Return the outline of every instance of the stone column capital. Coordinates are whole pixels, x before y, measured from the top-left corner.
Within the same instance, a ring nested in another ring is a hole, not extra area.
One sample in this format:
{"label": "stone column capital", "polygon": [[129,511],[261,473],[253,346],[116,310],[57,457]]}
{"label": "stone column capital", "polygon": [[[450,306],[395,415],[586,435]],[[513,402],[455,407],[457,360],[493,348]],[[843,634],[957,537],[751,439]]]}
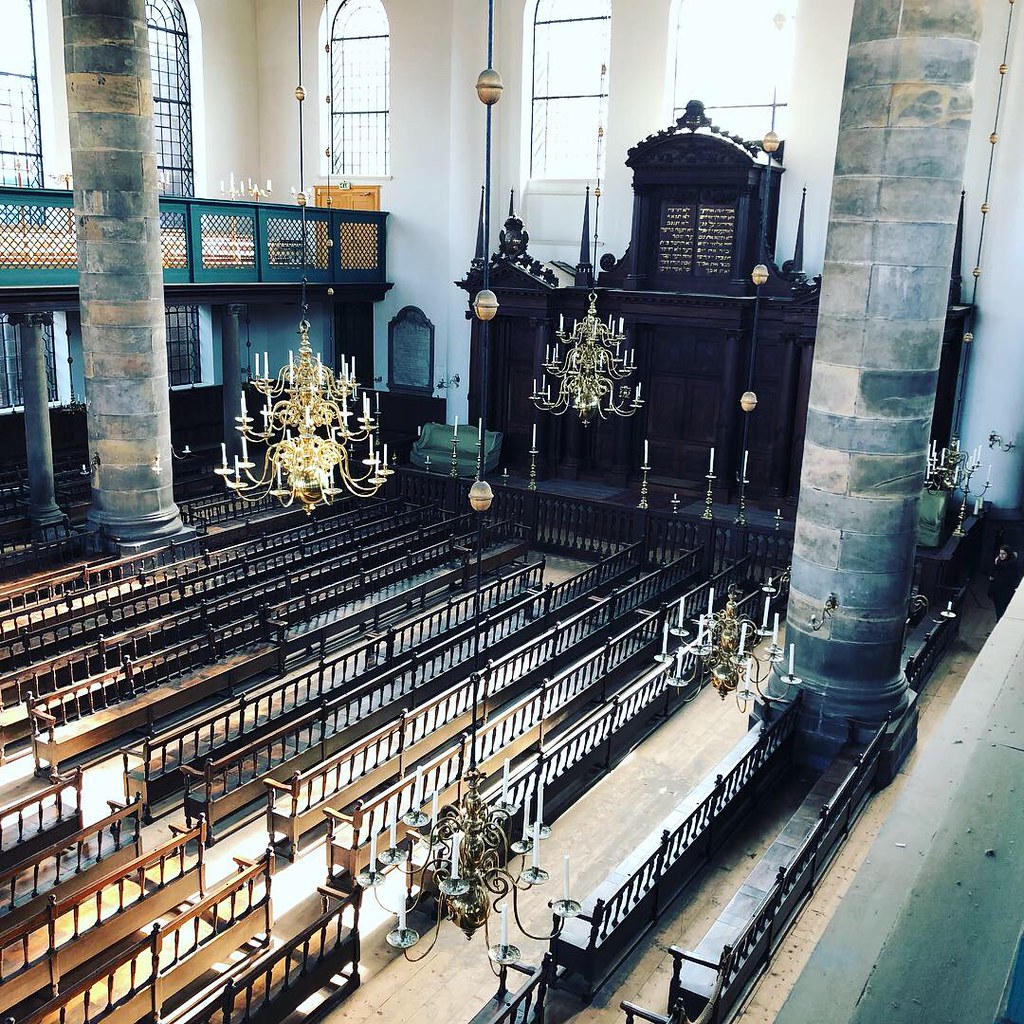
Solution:
{"label": "stone column capital", "polygon": [[27,323],[34,327],[49,326],[53,324],[53,316],[52,312],[32,312],[27,314],[25,318]]}
{"label": "stone column capital", "polygon": [[230,303],[225,308],[228,315],[237,317],[242,315],[246,310],[246,305],[239,303]]}

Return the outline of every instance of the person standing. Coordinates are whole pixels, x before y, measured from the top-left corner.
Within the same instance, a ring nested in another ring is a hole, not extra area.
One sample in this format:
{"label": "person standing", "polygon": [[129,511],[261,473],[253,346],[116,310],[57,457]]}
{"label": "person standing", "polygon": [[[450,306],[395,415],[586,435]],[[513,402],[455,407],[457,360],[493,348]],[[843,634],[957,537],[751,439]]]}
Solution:
{"label": "person standing", "polygon": [[993,602],[997,621],[1003,616],[1021,579],[1021,573],[1016,550],[1004,543],[999,547],[989,579],[988,595]]}

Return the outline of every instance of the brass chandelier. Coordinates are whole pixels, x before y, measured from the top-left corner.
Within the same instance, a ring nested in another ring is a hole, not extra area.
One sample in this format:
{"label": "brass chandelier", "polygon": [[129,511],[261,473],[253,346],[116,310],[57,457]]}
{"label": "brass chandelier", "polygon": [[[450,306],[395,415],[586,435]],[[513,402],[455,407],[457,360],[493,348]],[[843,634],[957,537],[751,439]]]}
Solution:
{"label": "brass chandelier", "polygon": [[[288,365],[275,376],[261,376],[257,355],[252,385],[264,398],[259,429],[248,412],[244,390],[241,397],[240,415],[234,418],[241,437],[242,455],[235,457],[233,467],[228,464],[226,449],[222,444],[222,465],[214,471],[225,478],[227,488],[252,501],[272,494],[286,507],[298,502],[309,515],[317,504],[328,503],[345,491],[360,497],[371,497],[394,471],[388,465],[387,444],[381,450],[374,445],[380,420],[371,416],[368,397],[363,391],[360,416],[348,404],[359,400],[359,384],[343,356],[341,373],[336,377],[311,351],[308,322],[304,319],[299,324],[300,343],[297,362],[290,352]],[[249,444],[266,445],[260,475],[254,474],[255,464],[249,457]],[[357,462],[352,447],[366,442],[367,456]]]}
{"label": "brass chandelier", "polygon": [[[592,291],[589,295],[589,306],[584,319],[575,321],[570,335],[566,335],[561,317],[553,348],[549,347],[543,367],[544,376],[538,389],[536,379],[531,400],[539,410],[561,415],[572,409],[579,415],[584,425],[588,425],[596,415],[606,419],[611,414],[626,417],[631,416],[642,406],[641,385],[637,383],[635,391],[627,384],[620,383],[635,371],[634,353],[622,349],[624,338],[622,317],[618,323],[618,331],[614,331],[611,316],[605,324],[598,316],[596,308],[597,294]],[[546,378],[549,373],[557,382],[554,396]],[[568,346],[564,352],[560,350],[563,345]]]}
{"label": "brass chandelier", "polygon": [[[258,501],[269,495],[277,498],[285,507],[298,503],[309,516],[317,504],[328,504],[345,491],[361,498],[374,495],[394,471],[388,465],[387,444],[381,449],[374,443],[379,427],[379,413],[372,417],[366,392],[360,392],[354,361],[341,357],[341,372],[337,375],[312,353],[309,337],[307,286],[308,230],[304,184],[303,104],[307,94],[302,84],[302,29],[301,0],[297,0],[298,73],[300,82],[293,92],[299,105],[299,190],[295,198],[300,209],[302,265],[298,360],[290,351],[288,365],[272,375],[268,353],[264,353],[263,375],[256,354],[251,384],[264,398],[261,428],[248,413],[245,389],[241,391],[240,414],[234,418],[241,441],[241,456],[235,455],[230,465],[226,445],[222,443],[222,465],[215,470],[230,490],[247,500]],[[249,453],[249,444],[264,446],[259,472]],[[359,458],[353,446],[367,444],[365,457]],[[361,415],[348,405],[362,399]]]}
{"label": "brass chandelier", "polygon": [[[579,915],[582,905],[570,897],[568,854],[563,861],[563,896],[549,905],[559,921],[549,935],[532,935],[521,923],[518,894],[549,880],[549,872],[540,866],[540,843],[551,831],[542,823],[543,795],[538,791],[536,818],[530,823],[530,799],[527,795],[523,837],[513,842],[509,837],[511,816],[517,809],[508,802],[507,773],[501,801],[489,805],[480,792],[484,776],[474,763],[464,775],[465,792],[457,801],[438,810],[436,793],[430,817],[420,809],[422,801],[421,779],[418,775],[413,806],[400,820],[410,828],[427,829],[424,833],[411,832],[412,846],[408,849],[398,845],[393,822],[389,847],[377,854],[375,835],[371,840],[369,865],[357,875],[356,883],[365,889],[376,889],[386,878],[382,868],[402,864],[409,875],[402,887],[396,925],[385,937],[388,944],[403,951],[408,959],[419,960],[430,953],[447,917],[470,938],[483,928],[489,960],[498,965],[508,965],[521,959],[521,949],[509,941],[510,910],[519,930],[537,941],[547,941],[559,935],[566,919]],[[419,956],[411,957],[407,952],[421,940],[420,932],[409,926],[408,915],[428,894],[436,897],[436,922],[430,944]],[[493,910],[500,916],[498,940],[492,943],[489,924]],[[516,871],[507,865],[518,856],[523,856],[522,867]],[[531,864],[526,867],[526,854],[530,854]],[[406,894],[416,891],[410,902]]]}
{"label": "brass chandelier", "polygon": [[[739,592],[730,586],[724,607],[716,612],[714,608],[714,589],[709,590],[708,610],[698,618],[696,636],[691,642],[682,644],[675,654],[676,663],[670,683],[681,688],[690,685],[700,675],[708,673],[712,685],[723,700],[733,692],[741,709],[745,711],[747,702],[756,698],[766,699],[762,687],[773,670],[785,662],[786,652],[778,643],[779,615],[775,613],[773,625],[769,627],[770,604],[780,589],[770,577],[760,591],[765,595],[763,616],[760,626],[750,617],[741,612],[738,606]],[[794,671],[795,645],[790,644],[788,672],[778,671],[779,679],[788,687],[799,686],[802,681]],[[673,631],[681,640],[686,638],[680,609],[680,623]],[[770,637],[772,641],[765,650],[758,652],[759,644]],[[668,644],[663,644],[663,659]],[[690,664],[683,668],[688,656]]]}

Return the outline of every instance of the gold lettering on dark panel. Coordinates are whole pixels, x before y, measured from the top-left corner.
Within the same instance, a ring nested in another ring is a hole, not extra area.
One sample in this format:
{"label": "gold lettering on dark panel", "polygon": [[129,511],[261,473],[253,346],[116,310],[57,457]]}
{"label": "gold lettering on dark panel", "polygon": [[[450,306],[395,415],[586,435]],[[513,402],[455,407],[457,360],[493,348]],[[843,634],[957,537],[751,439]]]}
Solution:
{"label": "gold lettering on dark panel", "polygon": [[665,203],[662,207],[658,253],[658,271],[662,273],[675,274],[691,274],[693,267],[693,255],[695,208],[692,204],[679,204]]}
{"label": "gold lettering on dark panel", "polygon": [[695,268],[706,275],[729,275],[732,271],[732,263],[736,216],[735,206],[709,205],[700,207],[697,224]]}

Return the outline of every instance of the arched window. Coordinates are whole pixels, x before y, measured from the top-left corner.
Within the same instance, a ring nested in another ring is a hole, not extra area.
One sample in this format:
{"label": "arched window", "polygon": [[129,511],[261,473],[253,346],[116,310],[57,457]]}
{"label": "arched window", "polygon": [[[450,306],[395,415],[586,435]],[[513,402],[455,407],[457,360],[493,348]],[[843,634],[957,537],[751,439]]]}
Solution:
{"label": "arched window", "polygon": [[786,111],[794,57],[794,0],[779,0],[773,4],[762,0],[680,0],[675,30],[674,120],[681,116],[689,99],[703,100],[709,117],[723,130],[750,140],[761,139],[772,127],[784,139],[786,134]]}
{"label": "arched window", "polygon": [[383,176],[389,174],[389,22],[381,0],[343,0],[334,14],[330,29],[331,135],[331,169],[334,174],[361,176]]}
{"label": "arched window", "polygon": [[164,194],[192,196],[195,188],[188,32],[184,13],[179,0],[146,0],[146,5],[154,96],[154,117],[158,174]]}
{"label": "arched window", "polygon": [[607,100],[607,68],[610,51],[611,0],[535,0],[532,47],[533,61],[531,119],[531,178],[591,178],[603,174],[603,148],[599,144],[599,128],[603,127]]}
{"label": "arched window", "polygon": [[0,36],[0,184],[38,188],[44,185],[42,161],[38,87],[33,16],[31,0],[15,0],[4,6],[3,32]]}

